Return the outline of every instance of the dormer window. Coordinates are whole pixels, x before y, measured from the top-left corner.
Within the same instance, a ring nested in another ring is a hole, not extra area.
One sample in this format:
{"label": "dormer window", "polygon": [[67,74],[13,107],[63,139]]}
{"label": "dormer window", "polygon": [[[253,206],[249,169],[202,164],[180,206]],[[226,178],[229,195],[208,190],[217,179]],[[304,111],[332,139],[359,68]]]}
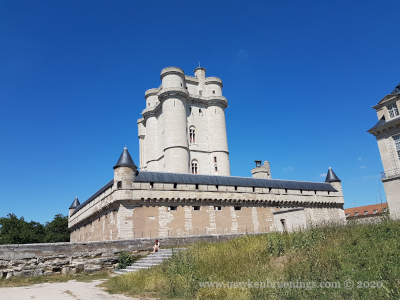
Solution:
{"label": "dormer window", "polygon": [[367,215],[368,213],[368,211],[364,211],[364,215]]}
{"label": "dormer window", "polygon": [[355,216],[358,216],[359,214],[359,212],[355,212]]}
{"label": "dormer window", "polygon": [[378,210],[376,208],[374,211],[373,209],[373,214],[379,213],[378,212]]}
{"label": "dormer window", "polygon": [[399,116],[399,112],[396,104],[395,102],[394,104],[387,106],[388,111],[390,116],[390,118],[394,118],[398,116]]}

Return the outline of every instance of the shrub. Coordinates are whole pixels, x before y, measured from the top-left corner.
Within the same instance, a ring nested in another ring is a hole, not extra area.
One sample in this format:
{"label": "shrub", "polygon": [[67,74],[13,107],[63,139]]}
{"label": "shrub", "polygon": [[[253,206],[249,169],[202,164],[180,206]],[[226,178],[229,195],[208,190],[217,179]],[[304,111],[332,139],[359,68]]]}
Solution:
{"label": "shrub", "polygon": [[124,269],[128,266],[134,263],[138,258],[138,257],[132,255],[126,252],[120,252],[119,255],[118,264],[119,262],[119,268]]}

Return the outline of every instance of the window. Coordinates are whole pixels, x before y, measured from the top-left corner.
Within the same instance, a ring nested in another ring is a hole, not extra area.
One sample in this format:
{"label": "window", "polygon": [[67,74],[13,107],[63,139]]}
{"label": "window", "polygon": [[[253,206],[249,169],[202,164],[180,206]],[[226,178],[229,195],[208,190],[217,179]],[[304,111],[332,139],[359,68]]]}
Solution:
{"label": "window", "polygon": [[122,181],[118,181],[117,184],[117,188],[122,188]]}
{"label": "window", "polygon": [[202,114],[202,110],[200,108],[199,111],[199,115]]}
{"label": "window", "polygon": [[150,188],[153,188],[154,186],[154,182],[150,182]]}
{"label": "window", "polygon": [[217,191],[219,186],[217,185],[216,185],[216,186]]}
{"label": "window", "polygon": [[217,211],[221,211],[222,209],[222,207],[220,206],[214,206],[214,210]]}
{"label": "window", "polygon": [[400,158],[400,135],[399,135],[395,137],[393,137],[393,139],[395,143],[396,150],[398,155],[399,160]]}
{"label": "window", "polygon": [[395,102],[394,104],[387,106],[388,112],[389,112],[390,118],[395,118],[393,117],[399,116],[399,112],[396,104]]}
{"label": "window", "polygon": [[177,183],[174,183],[174,189],[177,189]]}
{"label": "window", "polygon": [[200,210],[200,206],[193,206],[193,210],[198,211]]}
{"label": "window", "polygon": [[383,208],[382,211],[384,213],[388,212],[387,211],[387,208]]}
{"label": "window", "polygon": [[190,144],[194,143],[192,144],[194,144],[196,140],[196,137],[195,128],[191,127],[193,128],[190,128]]}
{"label": "window", "polygon": [[214,157],[214,163],[217,163],[217,157]]}
{"label": "window", "polygon": [[373,209],[373,214],[375,214],[379,211],[376,209],[374,211]]}
{"label": "window", "polygon": [[195,187],[197,189],[199,189],[199,185],[197,183]]}
{"label": "window", "polygon": [[368,211],[364,211],[364,215],[367,215],[368,213]]}
{"label": "window", "polygon": [[344,216],[346,216],[346,218],[350,216],[350,213],[348,213]]}
{"label": "window", "polygon": [[177,206],[169,206],[168,210],[169,209],[171,211],[177,211]]}
{"label": "window", "polygon": [[355,212],[355,216],[358,216],[359,214],[359,212]]}
{"label": "window", "polygon": [[234,187],[235,189],[236,192],[238,187],[237,186]]}
{"label": "window", "polygon": [[197,174],[198,170],[198,166],[197,161],[192,161],[191,167],[192,171],[192,174]]}
{"label": "window", "polygon": [[236,211],[241,211],[241,206],[235,206],[234,209]]}
{"label": "window", "polygon": [[202,95],[202,90],[199,90],[199,95]]}
{"label": "window", "polygon": [[255,192],[255,187],[252,188],[253,192]]}
{"label": "window", "polygon": [[212,94],[215,94],[215,90],[211,91],[214,93]]}
{"label": "window", "polygon": [[218,168],[216,164],[215,167],[215,172],[218,172]]}

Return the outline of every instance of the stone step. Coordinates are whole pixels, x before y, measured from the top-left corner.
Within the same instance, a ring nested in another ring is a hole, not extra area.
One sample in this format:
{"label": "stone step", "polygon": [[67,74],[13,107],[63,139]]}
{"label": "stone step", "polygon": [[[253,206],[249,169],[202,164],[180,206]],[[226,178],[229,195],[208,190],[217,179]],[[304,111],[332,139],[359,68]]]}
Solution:
{"label": "stone step", "polygon": [[176,248],[172,249],[160,249],[160,251],[151,254],[145,257],[140,259],[131,265],[132,266],[127,266],[126,269],[121,269],[117,271],[114,271],[114,273],[119,274],[124,274],[142,269],[146,269],[161,264],[163,261],[168,259],[172,257],[172,256],[180,251],[184,250],[186,248]]}

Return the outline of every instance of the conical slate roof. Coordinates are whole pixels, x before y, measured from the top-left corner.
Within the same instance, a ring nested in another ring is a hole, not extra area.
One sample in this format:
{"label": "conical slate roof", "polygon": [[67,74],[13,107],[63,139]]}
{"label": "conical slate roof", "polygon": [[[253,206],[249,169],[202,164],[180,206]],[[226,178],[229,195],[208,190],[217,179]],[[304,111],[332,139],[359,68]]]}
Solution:
{"label": "conical slate roof", "polygon": [[392,94],[400,94],[400,82],[396,87],[391,93]]}
{"label": "conical slate roof", "polygon": [[80,204],[80,203],[77,197],[76,197],[73,202],[69,209],[76,209]]}
{"label": "conical slate roof", "polygon": [[125,145],[125,147],[117,163],[114,167],[114,169],[118,167],[126,166],[130,166],[136,168],[137,168],[132,159],[128,150]]}
{"label": "conical slate roof", "polygon": [[333,171],[330,167],[329,168],[325,182],[341,182],[341,181]]}

